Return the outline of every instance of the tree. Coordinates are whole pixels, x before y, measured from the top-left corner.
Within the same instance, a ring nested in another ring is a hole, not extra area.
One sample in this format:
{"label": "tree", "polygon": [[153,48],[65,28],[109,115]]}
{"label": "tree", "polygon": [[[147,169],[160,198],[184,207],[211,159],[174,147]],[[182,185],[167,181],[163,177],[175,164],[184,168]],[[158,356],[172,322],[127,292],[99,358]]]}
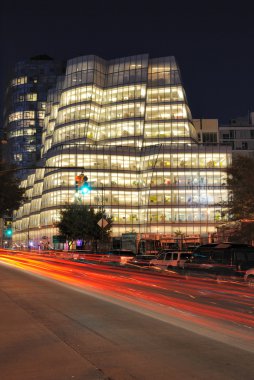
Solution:
{"label": "tree", "polygon": [[234,242],[232,241],[236,241],[240,243],[247,243],[252,244],[252,243],[254,240],[254,221],[250,221],[246,222],[242,221],[241,222],[238,228],[235,229],[231,235],[228,240]]}
{"label": "tree", "polygon": [[[64,236],[68,241],[70,246],[75,240],[83,240],[85,246],[88,241],[91,241],[91,245],[97,247],[96,241],[100,239],[103,240],[108,240],[110,235],[110,231],[112,224],[111,218],[106,217],[104,211],[102,210],[95,212],[93,208],[78,203],[74,203],[66,206],[60,213],[60,221],[55,224],[58,229],[60,234]],[[103,217],[108,223],[106,227],[102,230],[98,224],[98,221]]]}
{"label": "tree", "polygon": [[227,168],[228,178],[227,182],[229,187],[229,200],[226,205],[228,210],[229,220],[254,219],[254,159],[248,156],[238,155],[233,161],[231,166]]}
{"label": "tree", "polygon": [[227,182],[229,189],[229,201],[223,204],[227,210],[229,221],[232,221],[228,225],[230,233],[229,241],[235,241],[245,243],[251,243],[254,239],[254,158],[242,155],[237,155],[233,160],[232,165],[227,169],[228,177]]}
{"label": "tree", "polygon": [[25,200],[25,195],[24,197],[25,190],[19,187],[19,181],[15,175],[15,168],[9,165],[5,162],[3,158],[2,146],[0,143],[0,217],[7,215],[11,215],[13,211],[19,208]]}
{"label": "tree", "polygon": [[185,234],[179,229],[174,232],[176,241],[178,248],[182,250],[183,248],[183,242]]}

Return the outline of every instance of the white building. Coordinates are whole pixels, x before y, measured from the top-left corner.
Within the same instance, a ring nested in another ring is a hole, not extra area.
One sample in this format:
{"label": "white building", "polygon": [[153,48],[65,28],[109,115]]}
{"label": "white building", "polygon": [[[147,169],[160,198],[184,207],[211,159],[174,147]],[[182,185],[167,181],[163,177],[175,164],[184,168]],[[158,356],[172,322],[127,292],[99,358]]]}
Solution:
{"label": "white building", "polygon": [[75,200],[75,176],[80,174],[82,166],[92,188],[90,193],[82,196],[82,203],[96,207],[103,205],[107,213],[113,217],[113,225],[112,236],[119,236],[123,233],[132,232],[143,234],[155,234],[163,238],[170,238],[179,230],[185,235],[197,236],[211,234],[216,231],[216,225],[221,219],[221,202],[227,200],[226,175],[225,169],[231,161],[231,148],[216,146],[206,146],[199,144],[196,131],[181,82],[179,69],[173,57],[150,59],[148,55],[139,55],[107,61],[95,56],[83,56],[68,61],[65,76],[59,78],[56,88],[49,91],[42,137],[42,161],[46,167],[36,169],[23,182],[28,198],[27,203],[17,211],[15,226],[14,243],[25,244],[29,238],[35,246],[44,238],[48,238],[52,243],[52,236],[57,235],[57,231],[53,224],[58,220],[61,208]]}

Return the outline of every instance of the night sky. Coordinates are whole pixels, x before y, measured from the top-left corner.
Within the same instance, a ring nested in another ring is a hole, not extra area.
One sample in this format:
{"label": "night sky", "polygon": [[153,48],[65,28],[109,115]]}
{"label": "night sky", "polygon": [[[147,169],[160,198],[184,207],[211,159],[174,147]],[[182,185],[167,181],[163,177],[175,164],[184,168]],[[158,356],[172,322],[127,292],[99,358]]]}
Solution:
{"label": "night sky", "polygon": [[58,1],[33,1],[17,2],[11,0],[1,8],[0,24],[1,32],[1,104],[3,100],[3,89],[11,67],[18,61],[40,54],[47,54],[56,59],[64,60],[82,55],[94,54],[106,59],[143,53],[149,53],[151,57],[174,55],[179,65],[189,104],[194,118],[218,118],[222,122],[226,122],[231,118],[245,115],[254,108],[254,9],[241,6],[234,8],[221,5],[220,7],[209,7],[207,2],[203,2],[205,8],[185,7],[183,1],[177,8],[170,1],[158,2],[137,2],[88,1],[69,1],[68,5]]}

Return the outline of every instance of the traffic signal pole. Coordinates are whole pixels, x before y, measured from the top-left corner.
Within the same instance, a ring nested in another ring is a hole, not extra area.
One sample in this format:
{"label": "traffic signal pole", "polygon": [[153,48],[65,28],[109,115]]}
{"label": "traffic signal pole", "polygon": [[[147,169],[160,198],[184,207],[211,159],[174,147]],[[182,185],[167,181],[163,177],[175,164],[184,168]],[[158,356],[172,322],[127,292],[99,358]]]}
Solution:
{"label": "traffic signal pole", "polygon": [[0,218],[0,226],[1,240],[1,247],[3,247],[3,243],[4,239],[3,241],[4,235],[4,222],[3,218]]}

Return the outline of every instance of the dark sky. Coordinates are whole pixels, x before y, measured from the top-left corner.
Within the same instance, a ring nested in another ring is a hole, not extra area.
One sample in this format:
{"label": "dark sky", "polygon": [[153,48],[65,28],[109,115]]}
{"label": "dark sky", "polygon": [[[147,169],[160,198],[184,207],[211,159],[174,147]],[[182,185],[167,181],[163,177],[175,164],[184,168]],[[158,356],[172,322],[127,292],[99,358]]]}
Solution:
{"label": "dark sky", "polygon": [[53,0],[17,2],[10,0],[1,8],[0,24],[1,32],[1,94],[10,68],[18,61],[39,54],[47,54],[54,58],[64,60],[82,55],[95,54],[106,59],[148,52],[152,57],[174,55],[180,67],[183,82],[193,117],[219,118],[222,123],[231,118],[248,114],[249,110],[254,110],[254,9],[239,5],[236,9],[221,2],[220,7],[210,6],[204,0],[202,8],[194,7],[191,1],[191,6],[185,6],[183,1],[177,8],[170,0],[164,1],[143,2],[103,1],[77,1],[61,2]]}

